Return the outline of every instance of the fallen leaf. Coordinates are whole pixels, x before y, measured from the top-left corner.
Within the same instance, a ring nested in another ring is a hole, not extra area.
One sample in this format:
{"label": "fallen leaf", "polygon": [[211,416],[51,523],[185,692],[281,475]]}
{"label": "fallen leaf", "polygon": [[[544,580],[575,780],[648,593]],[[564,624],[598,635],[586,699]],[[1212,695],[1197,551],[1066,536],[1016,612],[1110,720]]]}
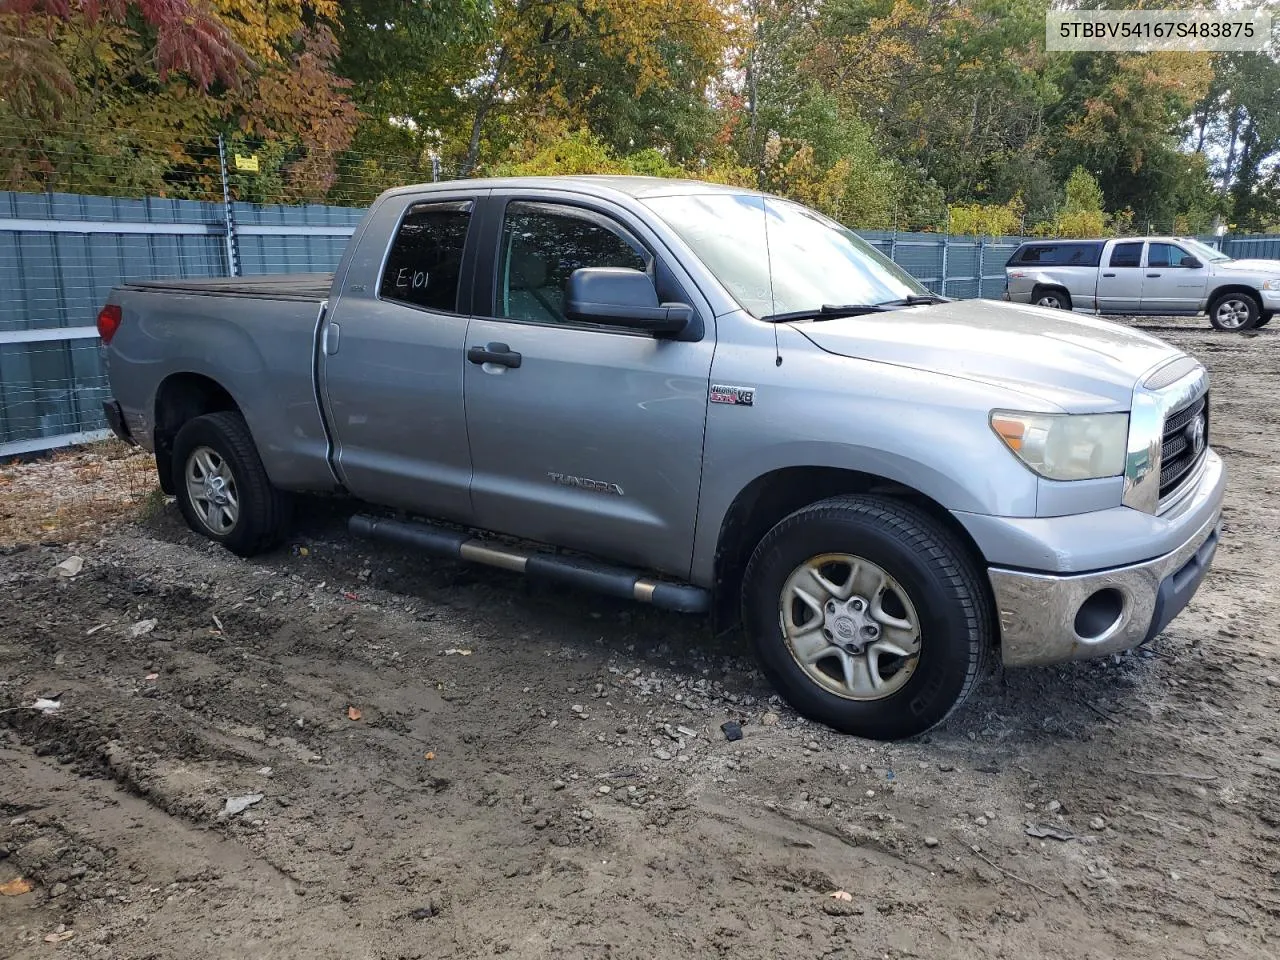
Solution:
{"label": "fallen leaf", "polygon": [[444,651],[445,655],[455,655],[468,656],[472,655],[472,650],[468,649],[450,648]]}
{"label": "fallen leaf", "polygon": [[155,673],[151,673],[145,676],[145,680],[149,681],[153,681],[158,680],[159,674]]}
{"label": "fallen leaf", "polygon": [[67,930],[60,933],[50,933],[44,937],[44,942],[49,943],[60,943],[71,939],[75,935],[74,931]]}
{"label": "fallen leaf", "polygon": [[309,554],[309,548],[305,547],[299,547],[299,555],[302,557],[307,557]]}
{"label": "fallen leaf", "polygon": [[346,600],[352,601],[356,601],[359,599],[358,594],[351,592],[345,592],[343,595]]}
{"label": "fallen leaf", "polygon": [[30,892],[33,888],[31,882],[22,877],[0,884],[0,895],[5,896],[19,896]]}
{"label": "fallen leaf", "polygon": [[425,759],[429,761],[435,759],[435,753],[432,751],[428,751],[424,756]]}
{"label": "fallen leaf", "polygon": [[362,712],[354,706],[349,706],[347,713],[349,720],[354,721],[359,721],[362,717]]}
{"label": "fallen leaf", "polygon": [[853,896],[845,890],[838,890],[828,895],[833,899],[846,902],[853,902]]}

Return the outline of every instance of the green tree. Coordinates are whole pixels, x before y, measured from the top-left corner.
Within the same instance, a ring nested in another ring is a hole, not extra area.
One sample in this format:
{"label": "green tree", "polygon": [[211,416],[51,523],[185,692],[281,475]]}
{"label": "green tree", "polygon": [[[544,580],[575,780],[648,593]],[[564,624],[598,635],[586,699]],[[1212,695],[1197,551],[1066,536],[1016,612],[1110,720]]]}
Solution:
{"label": "green tree", "polygon": [[1263,186],[1267,178],[1267,168],[1280,157],[1280,61],[1268,53],[1222,54],[1215,59],[1213,81],[1196,114],[1198,150],[1210,150],[1216,161],[1211,168],[1220,193],[1230,202],[1232,221],[1242,229],[1262,229],[1269,222],[1280,220],[1280,211]]}

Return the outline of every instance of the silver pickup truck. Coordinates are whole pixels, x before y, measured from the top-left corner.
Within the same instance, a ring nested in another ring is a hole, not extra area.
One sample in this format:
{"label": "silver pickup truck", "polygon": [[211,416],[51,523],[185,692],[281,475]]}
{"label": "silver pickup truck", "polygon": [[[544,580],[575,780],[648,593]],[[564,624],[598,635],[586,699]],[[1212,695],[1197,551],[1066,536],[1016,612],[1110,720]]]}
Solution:
{"label": "silver pickup truck", "polygon": [[1031,240],[1019,246],[1006,265],[1006,301],[1110,315],[1207,315],[1212,325],[1219,330],[1242,331],[1266,325],[1280,308],[1280,260],[1236,260],[1193,238],[1152,237],[1106,240]]}
{"label": "silver pickup truck", "polygon": [[247,557],[283,539],[298,493],[342,494],[364,503],[350,520],[351,533],[714,618],[716,627],[744,627],[769,678],[800,712],[842,730],[877,739],[911,736],[938,724],[972,689],[992,654],[1010,665],[1046,664],[1122,651],[1160,633],[1197,590],[1218,544],[1225,471],[1209,444],[1208,376],[1200,363],[1155,338],[1102,321],[1038,307],[938,298],[846,228],[799,204],[739,189],[650,178],[572,177],[465,181],[392,190],[377,199],[357,229],[334,275],[136,283],[114,289],[99,319],[114,397],[105,408],[116,433],[155,452],[160,481],[196,531]]}

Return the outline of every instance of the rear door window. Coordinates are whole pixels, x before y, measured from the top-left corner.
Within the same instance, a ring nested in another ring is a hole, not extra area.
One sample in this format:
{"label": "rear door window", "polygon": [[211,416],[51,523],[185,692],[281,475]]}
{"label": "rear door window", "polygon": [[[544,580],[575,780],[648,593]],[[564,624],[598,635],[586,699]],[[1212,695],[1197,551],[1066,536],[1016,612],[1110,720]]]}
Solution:
{"label": "rear door window", "polygon": [[1117,243],[1111,253],[1109,263],[1110,267],[1133,268],[1140,268],[1143,242]]}
{"label": "rear door window", "polygon": [[379,292],[381,298],[436,311],[457,313],[459,282],[464,249],[471,218],[472,200],[416,203],[408,209],[398,229],[383,271]]}

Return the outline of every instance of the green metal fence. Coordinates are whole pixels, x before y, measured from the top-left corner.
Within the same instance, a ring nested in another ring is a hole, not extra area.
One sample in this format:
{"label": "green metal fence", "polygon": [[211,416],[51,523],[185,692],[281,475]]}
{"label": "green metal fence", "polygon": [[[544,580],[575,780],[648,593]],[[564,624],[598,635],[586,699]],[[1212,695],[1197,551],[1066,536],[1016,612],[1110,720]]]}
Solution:
{"label": "green metal fence", "polygon": [[[101,403],[108,393],[94,324],[97,312],[113,285],[144,278],[191,278],[334,270],[363,209],[320,205],[262,205],[162,199],[128,199],[67,194],[0,193],[0,383],[0,457],[105,437]],[[1003,267],[1021,238],[952,236],[942,233],[862,231],[864,237],[935,291],[956,298],[999,297],[1004,285]],[[1222,237],[1221,247],[1233,256],[1280,258],[1280,237]]]}

